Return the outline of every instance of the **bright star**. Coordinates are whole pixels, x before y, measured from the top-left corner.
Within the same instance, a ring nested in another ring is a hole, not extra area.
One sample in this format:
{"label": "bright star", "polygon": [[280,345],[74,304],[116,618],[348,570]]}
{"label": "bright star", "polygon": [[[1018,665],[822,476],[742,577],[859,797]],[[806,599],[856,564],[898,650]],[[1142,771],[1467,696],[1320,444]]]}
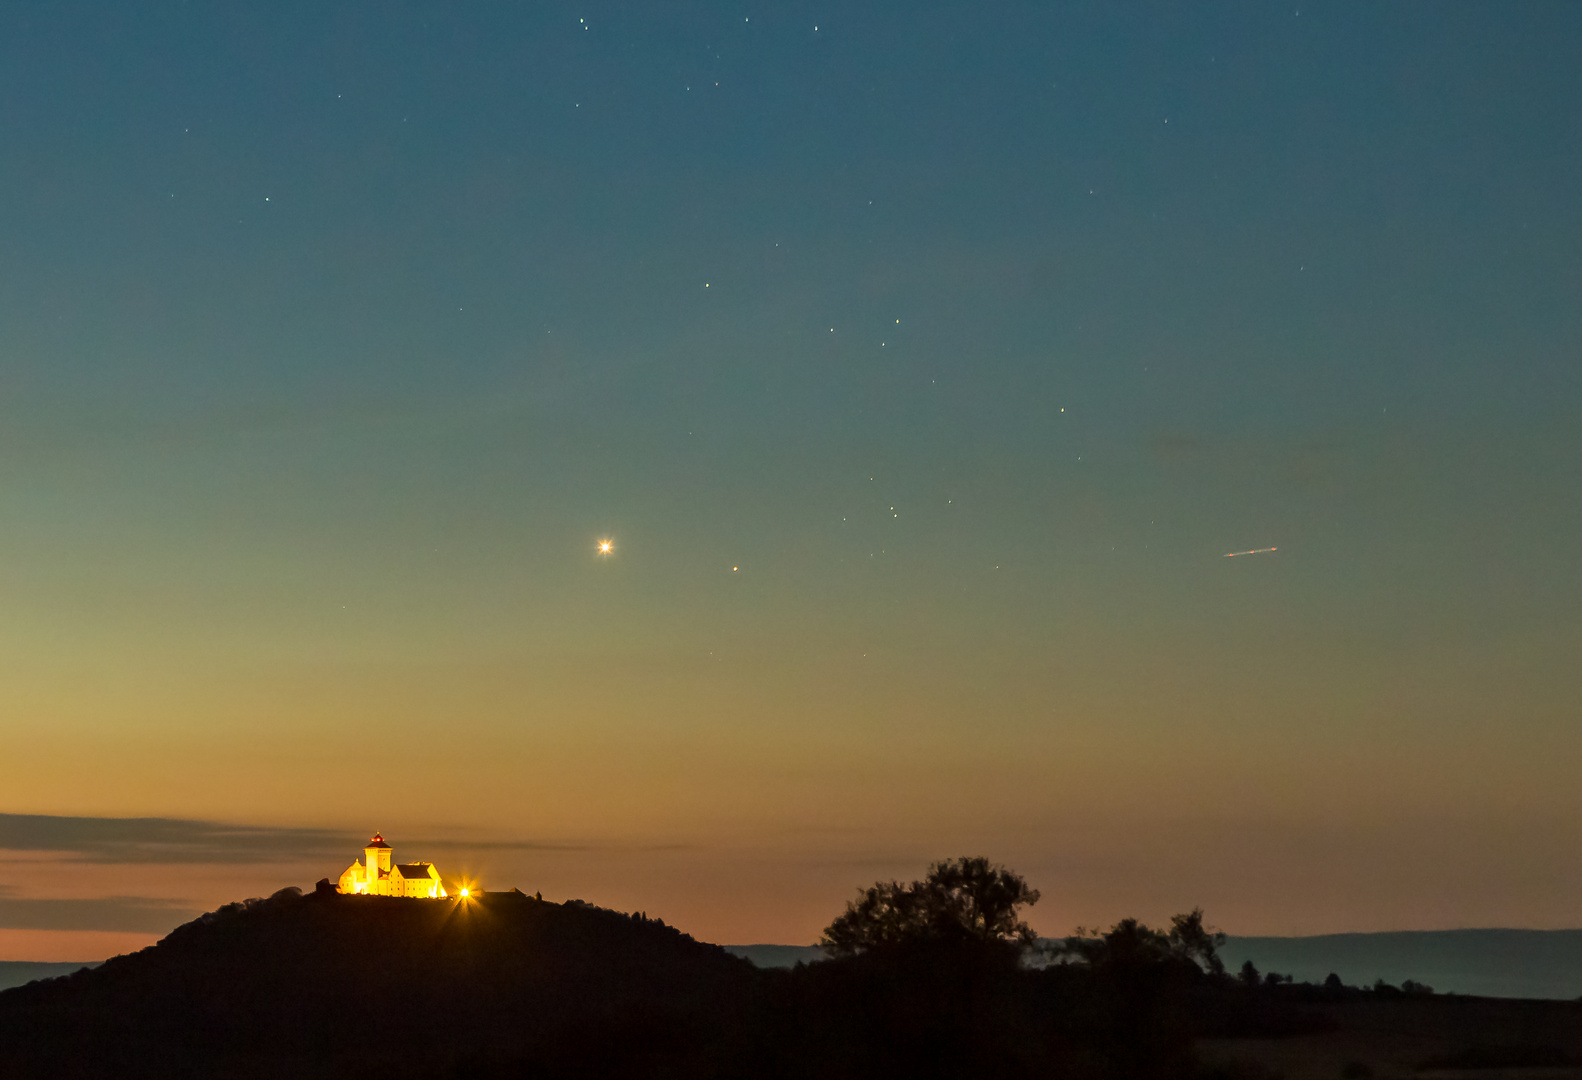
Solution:
{"label": "bright star", "polygon": [[597,544],[597,550],[599,554],[604,555],[612,554],[613,548],[613,541],[609,539],[600,539]]}

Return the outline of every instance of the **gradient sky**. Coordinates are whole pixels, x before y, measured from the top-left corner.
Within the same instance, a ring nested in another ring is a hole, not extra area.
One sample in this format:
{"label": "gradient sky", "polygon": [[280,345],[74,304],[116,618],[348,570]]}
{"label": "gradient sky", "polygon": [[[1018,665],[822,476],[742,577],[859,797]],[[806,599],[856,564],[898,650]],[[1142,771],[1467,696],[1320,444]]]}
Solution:
{"label": "gradient sky", "polygon": [[0,958],[89,959],[149,942],[194,910],[339,873],[377,828],[406,856],[561,898],[648,911],[708,940],[811,942],[858,886],[969,852],[1009,863],[1045,893],[1031,920],[1044,933],[1205,906],[1211,921],[1240,934],[1582,923],[1582,707],[1582,5],[710,3],[62,3],[0,2]]}

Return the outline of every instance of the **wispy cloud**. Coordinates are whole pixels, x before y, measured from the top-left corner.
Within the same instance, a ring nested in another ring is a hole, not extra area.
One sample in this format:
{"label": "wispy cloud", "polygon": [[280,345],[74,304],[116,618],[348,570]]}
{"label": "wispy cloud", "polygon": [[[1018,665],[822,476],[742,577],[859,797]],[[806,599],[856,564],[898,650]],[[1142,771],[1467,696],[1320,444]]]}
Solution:
{"label": "wispy cloud", "polygon": [[414,838],[403,842],[401,846],[431,850],[466,852],[545,852],[566,853],[603,852],[612,854],[669,852],[699,850],[697,845],[685,843],[624,844],[618,842],[594,843],[561,843],[527,840],[471,840]]}
{"label": "wispy cloud", "polygon": [[460,851],[529,851],[552,852],[579,852],[593,850],[590,846],[582,844],[570,844],[507,840],[466,840],[427,838],[413,838],[402,842],[403,847]]}
{"label": "wispy cloud", "polygon": [[348,846],[346,833],[321,829],[260,827],[168,818],[117,818],[0,814],[0,850],[52,852],[65,861],[95,863],[237,863],[288,862],[343,854]]}
{"label": "wispy cloud", "polygon": [[[324,860],[345,862],[361,851],[365,835],[323,828],[285,828],[166,818],[121,818],[8,814],[0,813],[0,851],[46,852],[64,862],[108,864],[250,864]],[[427,836],[398,838],[403,850],[473,852],[651,852],[691,850],[692,845],[677,843],[641,844],[566,842],[506,838]]]}
{"label": "wispy cloud", "polygon": [[178,901],[149,898],[113,896],[87,899],[60,899],[0,897],[0,929],[61,931],[76,930],[164,933],[196,916],[198,912]]}

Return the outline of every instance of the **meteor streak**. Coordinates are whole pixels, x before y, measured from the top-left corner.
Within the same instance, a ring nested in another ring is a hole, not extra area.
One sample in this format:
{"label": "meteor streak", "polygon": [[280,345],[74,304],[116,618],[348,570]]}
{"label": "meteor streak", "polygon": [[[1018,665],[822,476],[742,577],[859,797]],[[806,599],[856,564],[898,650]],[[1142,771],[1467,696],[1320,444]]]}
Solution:
{"label": "meteor streak", "polygon": [[1234,557],[1238,556],[1273,552],[1278,549],[1274,547],[1260,549],[1255,549],[1247,551],[1227,553],[1225,557]]}

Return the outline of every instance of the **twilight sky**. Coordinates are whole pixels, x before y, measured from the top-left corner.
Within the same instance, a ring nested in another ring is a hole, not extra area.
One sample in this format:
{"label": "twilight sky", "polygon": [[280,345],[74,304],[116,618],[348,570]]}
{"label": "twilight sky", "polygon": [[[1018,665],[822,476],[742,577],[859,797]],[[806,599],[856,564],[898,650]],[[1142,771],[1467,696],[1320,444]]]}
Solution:
{"label": "twilight sky", "polygon": [[1582,923],[1582,706],[1582,5],[764,3],[63,3],[0,1],[0,959],[90,959],[147,943],[194,911],[340,872],[377,828],[397,851],[494,884],[650,912],[708,940],[810,942],[859,885],[978,852],[1017,868],[1045,893],[1031,920],[1044,933],[1205,906],[1211,921],[1239,934]]}

